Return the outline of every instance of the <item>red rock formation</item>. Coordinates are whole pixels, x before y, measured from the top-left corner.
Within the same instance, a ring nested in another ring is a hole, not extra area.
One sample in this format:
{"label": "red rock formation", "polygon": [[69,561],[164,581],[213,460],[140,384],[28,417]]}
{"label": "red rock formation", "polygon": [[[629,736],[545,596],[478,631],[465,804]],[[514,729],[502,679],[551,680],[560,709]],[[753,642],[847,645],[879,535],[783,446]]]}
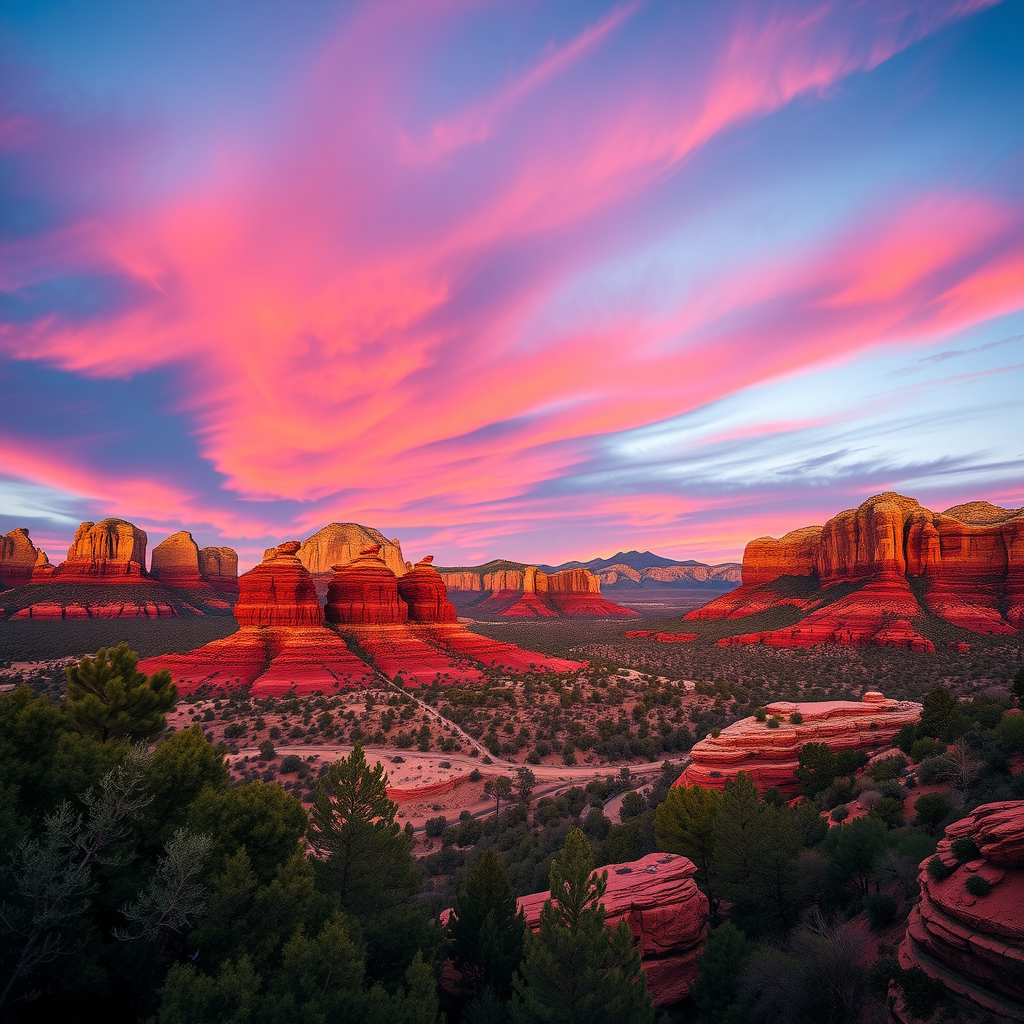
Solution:
{"label": "red rock formation", "polygon": [[398,539],[388,540],[377,530],[352,523],[332,523],[303,541],[298,552],[299,559],[314,576],[330,574],[337,565],[346,565],[353,561],[365,550],[375,546],[379,548],[382,560],[397,576],[402,577],[408,569]]}
{"label": "red rock formation", "polygon": [[199,570],[204,579],[217,591],[228,594],[237,593],[239,589],[238,576],[238,556],[233,548],[221,546],[219,547],[206,547],[199,550]]}
{"label": "red rock formation", "polygon": [[486,573],[463,570],[441,573],[449,592],[479,592],[483,599],[467,607],[469,611],[489,617],[518,618],[548,618],[562,616],[635,617],[639,613],[601,597],[600,580],[584,567],[547,574],[533,565],[520,568],[502,567]]}
{"label": "red rock formation", "polygon": [[146,533],[127,521],[111,518],[96,524],[89,522],[81,524],[77,530],[66,560],[57,567],[54,576],[64,582],[98,582],[109,580],[122,583],[134,578],[145,578],[146,548],[148,540]]}
{"label": "red rock formation", "polygon": [[239,578],[239,597],[234,609],[235,616],[241,626],[314,626],[323,624],[323,617],[315,587],[309,573],[296,556],[300,542],[292,541],[277,546],[275,558],[256,566]]}
{"label": "red rock formation", "polygon": [[[922,896],[911,913],[898,956],[902,968],[920,967],[967,1004],[1008,1022],[1024,1020],[1024,801],[1006,801],[978,806],[969,816],[949,826],[936,852],[950,873],[945,879],[935,879],[926,868],[930,858],[921,863],[918,879]],[[979,858],[961,864],[951,851],[953,841],[970,837],[981,852]],[[890,1020],[904,1024],[913,1021],[895,990],[890,992]],[[974,874],[986,879],[993,888],[987,896],[972,896],[964,884]]]}
{"label": "red rock formation", "polygon": [[[889,743],[904,724],[918,722],[923,707],[916,703],[886,699],[881,693],[867,692],[860,702],[837,701],[796,703],[781,701],[767,705],[768,714],[782,718],[778,727],[773,729],[751,717],[730,725],[716,737],[709,735],[691,749],[691,761],[678,780],[677,785],[698,785],[722,791],[727,780],[742,771],[746,772],[761,792],[776,786],[789,795],[796,795],[801,787],[795,776],[801,747],[806,743],[823,742],[835,751],[850,749],[874,750]],[[804,719],[799,725],[788,720],[795,711]]]}
{"label": "red rock formation", "polygon": [[453,623],[457,621],[457,613],[453,604],[448,600],[446,586],[441,576],[431,563],[433,556],[426,556],[411,570],[397,579],[397,587],[400,598],[408,605],[408,617],[410,621],[433,623]]}
{"label": "red rock formation", "polygon": [[56,568],[49,560],[47,553],[41,549],[37,549],[36,560],[30,581],[34,583],[47,581],[54,575]]}
{"label": "red rock formation", "polygon": [[[686,858],[678,855],[655,853],[632,862],[610,865],[599,870],[608,872],[604,903],[607,923],[613,927],[625,919],[637,942],[649,992],[656,1007],[674,1004],[686,998],[696,977],[707,934],[708,900],[692,880],[697,868]],[[541,912],[551,893],[544,892],[521,897],[518,901],[531,928],[538,929]]]}
{"label": "red rock formation", "polygon": [[625,635],[627,639],[650,639],[664,643],[679,643],[695,641],[699,639],[699,634],[695,633],[671,633],[639,630],[641,631],[628,631]]}
{"label": "red rock formation", "polygon": [[160,601],[80,603],[70,602],[42,601],[32,604],[11,614],[10,619],[58,620],[63,619],[142,618],[152,619],[178,617],[178,612],[172,605]]}
{"label": "red rock formation", "polygon": [[438,682],[449,685],[476,685],[484,680],[478,668],[463,658],[456,658],[433,644],[426,642],[424,638],[432,636],[433,630],[441,627],[422,626],[416,631],[402,624],[387,626],[353,626],[348,628],[361,648],[373,661],[375,668],[394,681],[400,680],[407,687],[411,689]]}
{"label": "red rock formation", "polygon": [[[897,645],[930,650],[915,624],[927,611],[958,626],[982,633],[1008,634],[1024,627],[1024,510],[1008,510],[979,501],[934,514],[912,499],[888,491],[830,519],[823,528],[812,527],[786,535],[779,542],[766,537],[750,543],[744,556],[742,587],[685,616],[692,619],[736,618],[788,604],[808,614],[795,628],[743,635],[735,641],[787,645],[825,642]],[[923,609],[905,582],[910,578],[922,579]],[[836,601],[833,586],[860,585],[857,591]],[[806,582],[795,588],[793,576],[807,577]]]}
{"label": "red rock formation", "polygon": [[165,585],[190,588],[203,587],[205,582],[200,572],[199,561],[199,549],[190,532],[182,530],[168,537],[154,548],[152,553],[150,575]]}
{"label": "red rock formation", "polygon": [[358,558],[346,565],[335,565],[335,574],[328,588],[326,614],[327,621],[346,625],[365,624],[385,625],[405,623],[409,616],[408,605],[400,598],[396,574],[384,563],[378,544],[361,551]]}
{"label": "red rock formation", "polygon": [[0,538],[0,586],[12,587],[23,586],[32,581],[33,571],[37,561],[38,552],[30,539],[28,530],[24,528],[16,528]]}

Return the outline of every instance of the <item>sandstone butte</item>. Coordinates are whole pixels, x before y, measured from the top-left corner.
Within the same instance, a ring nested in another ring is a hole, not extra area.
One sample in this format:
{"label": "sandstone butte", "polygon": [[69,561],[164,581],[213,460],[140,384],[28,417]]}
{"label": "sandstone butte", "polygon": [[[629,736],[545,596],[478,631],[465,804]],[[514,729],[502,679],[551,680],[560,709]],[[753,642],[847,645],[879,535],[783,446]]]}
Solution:
{"label": "sandstone butte", "polygon": [[[656,853],[631,862],[607,865],[607,889],[604,900],[607,923],[613,927],[625,919],[637,941],[649,991],[655,1006],[668,1006],[686,998],[698,974],[698,964],[704,949],[707,931],[708,900],[692,879],[697,870],[690,860],[679,855]],[[538,929],[541,911],[550,894],[543,892],[520,897],[519,903],[531,928]]]}
{"label": "sandstone butte", "polygon": [[445,584],[440,574],[432,564],[433,556],[428,555],[397,580],[397,587],[400,598],[405,602],[409,610],[409,619],[416,622],[453,623],[457,622],[457,613],[454,606],[448,598]]}
{"label": "sandstone butte", "polygon": [[[357,686],[378,685],[376,674],[414,687],[437,681],[459,684],[482,682],[481,663],[511,669],[569,671],[584,667],[582,663],[553,658],[478,636],[452,621],[443,582],[426,558],[403,578],[413,577],[411,607],[398,595],[399,580],[383,560],[376,545],[363,551],[353,563],[337,567],[331,583],[327,619],[352,640],[360,654],[353,653],[340,633],[324,625],[311,575],[297,558],[298,542],[290,542],[277,546],[274,556],[239,578],[240,592],[234,611],[241,628],[235,634],[186,653],[160,656],[139,663],[146,673],[169,668],[183,695],[205,686],[221,690],[250,686],[254,696],[306,695]],[[362,653],[373,660],[372,666],[361,659]]]}
{"label": "sandstone butte", "polygon": [[778,539],[768,537],[752,540],[744,551],[741,587],[688,614],[685,619],[740,619],[757,612],[791,605],[801,617],[794,626],[733,636],[717,641],[720,645],[758,643],[776,646],[808,646],[826,642],[852,646],[877,645],[932,651],[935,646],[918,631],[926,612],[959,627],[986,634],[1012,634],[1024,628],[1024,509],[1006,509],[983,502],[971,502],[936,514],[912,499],[888,491],[834,517],[824,525],[798,529]]}
{"label": "sandstone butte", "polygon": [[172,535],[156,546],[152,552],[150,574],[152,578],[167,586],[191,589],[213,589],[228,593],[238,593],[237,556],[233,549],[224,547],[199,549],[190,532],[182,530]]}
{"label": "sandstone butte", "polygon": [[444,570],[441,575],[449,591],[459,593],[479,593],[481,598],[466,609],[490,616],[513,618],[533,617],[546,618],[565,616],[633,617],[639,614],[601,596],[600,580],[587,569],[577,568],[548,574],[534,566],[506,568],[495,568],[491,573],[471,570]]}
{"label": "sandstone butte", "polygon": [[234,548],[223,546],[203,547],[199,552],[199,570],[204,579],[217,591],[237,594],[239,590],[238,575],[238,557]]}
{"label": "sandstone butte", "polygon": [[[752,717],[743,719],[723,729],[718,737],[709,735],[693,746],[690,761],[676,785],[695,785],[720,790],[741,771],[748,774],[761,793],[774,786],[791,796],[799,793],[800,785],[795,776],[801,746],[813,742],[825,743],[834,751],[853,749],[871,750],[888,745],[902,726],[920,720],[922,704],[887,699],[880,692],[868,691],[860,701],[794,702],[780,701],[767,705],[768,716],[777,715],[782,719],[777,728],[771,728]],[[798,711],[804,720],[794,725],[788,718]]]}
{"label": "sandstone butte", "polygon": [[126,578],[142,578],[146,576],[146,549],[148,538],[145,532],[125,520],[109,518],[97,523],[85,522],[79,526],[65,560],[55,570],[54,577],[64,582],[101,582],[106,581],[125,582]]}
{"label": "sandstone butte", "polygon": [[[906,969],[916,966],[938,980],[960,1000],[1000,1021],[1024,1021],[1024,801],[1003,801],[980,806],[966,817],[948,826],[936,852],[951,874],[939,881],[927,871],[928,858],[921,863],[919,874],[920,898],[909,916],[906,933],[898,952],[899,964]],[[980,852],[980,857],[961,864],[951,851],[953,841],[970,837]],[[901,1024],[911,1024],[913,1019],[904,1007],[899,991],[890,990],[889,1020]],[[993,885],[988,896],[972,896],[966,888],[966,881],[976,874]]]}
{"label": "sandstone butte", "polygon": [[28,530],[24,528],[16,528],[0,538],[0,586],[9,587],[23,586],[31,582],[38,558],[39,553],[30,539]]}

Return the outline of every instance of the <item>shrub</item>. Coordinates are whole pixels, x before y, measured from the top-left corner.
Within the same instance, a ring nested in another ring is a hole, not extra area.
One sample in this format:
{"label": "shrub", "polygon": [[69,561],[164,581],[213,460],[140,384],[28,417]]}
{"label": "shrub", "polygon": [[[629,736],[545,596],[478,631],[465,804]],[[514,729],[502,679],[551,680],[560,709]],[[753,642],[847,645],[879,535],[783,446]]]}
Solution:
{"label": "shrub", "polygon": [[754,716],[757,721],[764,724],[767,720],[767,710],[764,706],[756,708]]}
{"label": "shrub", "polygon": [[276,756],[276,749],[273,742],[269,740],[265,740],[259,744],[259,759],[263,761],[270,760]]}
{"label": "shrub", "polygon": [[781,722],[781,718],[777,715],[773,715],[768,720],[766,724],[768,728],[776,729],[780,727]]}
{"label": "shrub", "polygon": [[967,862],[980,858],[980,851],[971,837],[963,837],[952,842],[950,849],[959,862]]}
{"label": "shrub", "polygon": [[871,789],[861,793],[858,798],[858,803],[867,810],[873,810],[881,802],[882,798],[881,794],[876,790]]}
{"label": "shrub", "polygon": [[830,816],[832,821],[839,823],[845,820],[849,814],[848,808],[845,804],[841,804],[832,809]]}
{"label": "shrub", "polygon": [[911,755],[912,746],[917,737],[917,725],[909,723],[901,727],[894,738],[893,743],[906,754]]}
{"label": "shrub", "polygon": [[900,755],[896,755],[879,760],[873,764],[867,772],[874,780],[879,782],[898,779],[902,771],[907,765],[906,759]]}
{"label": "shrub", "polygon": [[942,793],[931,793],[919,796],[914,803],[914,807],[917,817],[917,823],[933,832],[952,810],[952,805]]}
{"label": "shrub", "polygon": [[936,881],[941,881],[948,877],[951,872],[945,865],[940,856],[935,855],[928,861],[927,870],[929,875]]}
{"label": "shrub", "polygon": [[280,767],[281,774],[291,774],[299,771],[304,767],[304,763],[302,759],[299,755],[291,754],[285,756],[282,760]]}
{"label": "shrub", "polygon": [[988,895],[992,889],[992,884],[985,878],[977,874],[972,874],[967,879],[965,885],[966,890],[972,895],[978,897],[983,897]]}
{"label": "shrub", "polygon": [[799,725],[803,723],[803,716],[801,712],[797,711],[790,714],[789,719],[790,723],[795,725]]}
{"label": "shrub", "polygon": [[902,802],[892,797],[887,796],[882,798],[870,813],[884,822],[889,830],[903,826],[904,821],[902,811]]}
{"label": "shrub", "polygon": [[225,728],[224,735],[226,739],[232,739],[240,737],[246,733],[246,727],[243,723],[235,722],[229,725]]}
{"label": "shrub", "polygon": [[482,777],[482,773],[477,769],[473,769],[469,776],[469,781],[474,782],[474,783],[480,781]]}
{"label": "shrub", "polygon": [[623,820],[636,817],[642,814],[646,808],[646,802],[642,796],[634,791],[626,792],[623,798],[620,811],[620,815]]}
{"label": "shrub", "polygon": [[870,925],[873,930],[881,930],[891,923],[895,918],[898,906],[896,900],[886,894],[869,894],[864,901],[864,909]]}
{"label": "shrub", "polygon": [[945,992],[942,984],[925,973],[922,968],[915,966],[902,972],[896,980],[902,990],[906,1008],[913,1017],[923,1020],[931,1016],[938,1001]]}
{"label": "shrub", "polygon": [[447,825],[447,820],[446,816],[442,815],[436,817],[428,818],[425,823],[425,834],[429,837],[440,837]]}
{"label": "shrub", "polygon": [[931,756],[920,762],[917,773],[918,781],[922,784],[927,785],[937,779],[949,768],[944,758],[940,756]]}
{"label": "shrub", "polygon": [[914,763],[918,763],[926,758],[940,754],[945,750],[945,746],[940,741],[930,738],[922,738],[914,742],[911,747],[909,752],[910,756]]}
{"label": "shrub", "polygon": [[716,726],[710,730],[710,735],[714,738],[718,738],[721,734],[722,729]]}

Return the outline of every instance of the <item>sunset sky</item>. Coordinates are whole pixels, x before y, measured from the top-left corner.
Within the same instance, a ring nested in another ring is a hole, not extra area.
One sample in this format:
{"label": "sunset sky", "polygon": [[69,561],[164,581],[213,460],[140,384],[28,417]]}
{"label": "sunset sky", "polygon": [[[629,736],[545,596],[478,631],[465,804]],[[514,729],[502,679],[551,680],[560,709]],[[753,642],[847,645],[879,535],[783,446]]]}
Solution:
{"label": "sunset sky", "polygon": [[184,527],[202,544],[233,544],[247,567],[271,542],[304,537],[330,521],[357,521],[401,538],[406,557],[463,565],[498,557],[553,563],[637,548],[709,562],[737,559],[749,538],[819,522],[881,490],[897,489],[938,510],[969,499],[1024,505],[1024,0],[833,0],[829,3],[549,2],[416,2],[5,0],[0,18],[0,533],[22,525],[59,562],[79,521],[119,515],[147,530],[151,544]]}

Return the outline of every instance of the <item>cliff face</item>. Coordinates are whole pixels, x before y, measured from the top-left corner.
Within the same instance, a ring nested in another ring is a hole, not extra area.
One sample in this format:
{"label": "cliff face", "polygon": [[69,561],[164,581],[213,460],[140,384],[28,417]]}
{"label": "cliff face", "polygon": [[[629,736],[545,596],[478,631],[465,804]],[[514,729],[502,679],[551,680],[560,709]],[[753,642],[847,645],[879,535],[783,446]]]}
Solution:
{"label": "cliff face", "polygon": [[375,546],[379,547],[382,561],[398,576],[405,575],[407,568],[398,539],[389,540],[378,530],[352,523],[331,523],[302,542],[298,552],[299,559],[309,572],[315,575],[330,574],[336,565],[345,565],[355,560],[363,550]]}
{"label": "cliff face", "polygon": [[[856,644],[874,643],[928,649],[931,645],[918,634],[916,622],[926,611],[953,624],[985,634],[1010,634],[1024,627],[1024,510],[1002,509],[980,501],[935,514],[912,499],[890,492],[867,499],[860,507],[837,514],[824,525],[791,532],[780,539],[760,538],[748,544],[743,561],[743,586],[690,614],[686,618],[736,618],[788,604],[807,614],[795,627],[733,637],[732,643],[758,642],[786,646],[825,642]],[[805,587],[794,590],[793,577],[805,577]],[[923,595],[923,609],[909,580],[921,580],[914,590]]]}
{"label": "cliff face", "polygon": [[0,538],[0,586],[13,587],[21,586],[31,582],[39,553],[31,541],[27,529],[16,528]]}
{"label": "cliff face", "polygon": [[238,557],[234,548],[222,547],[206,547],[199,550],[199,571],[203,578],[216,590],[228,593],[238,593]]}
{"label": "cliff face", "polygon": [[200,572],[199,563],[199,549],[189,531],[178,531],[153,548],[150,575],[166,585],[186,587],[202,586],[205,582]]}
{"label": "cliff face", "polygon": [[[708,900],[692,880],[697,868],[686,857],[659,853],[646,856],[637,861],[609,865],[598,870],[609,872],[604,902],[607,924],[613,928],[625,919],[638,945],[649,992],[655,1006],[670,1005],[685,999],[698,974],[699,961],[704,949],[707,931]],[[520,897],[519,903],[531,928],[538,929],[541,911],[551,893],[544,892]]]}
{"label": "cliff face", "polygon": [[507,618],[572,616],[631,617],[639,614],[602,597],[600,580],[587,568],[572,568],[549,574],[534,566],[524,566],[520,568],[497,568],[489,572],[476,572],[472,570],[441,571],[441,577],[450,593],[480,594],[480,600],[461,604],[471,613]]}
{"label": "cliff face", "polygon": [[656,587],[698,585],[715,583],[728,584],[737,584],[741,582],[741,565],[737,563],[726,563],[718,565],[668,566],[651,566],[638,569],[622,563],[615,563],[595,572],[602,588]]}
{"label": "cliff face", "polygon": [[79,580],[88,582],[109,579],[125,582],[125,578],[145,578],[147,534],[127,521],[111,518],[95,524],[90,522],[82,523],[77,530],[66,560],[57,567],[54,575],[65,582]]}
{"label": "cliff face", "polygon": [[330,622],[350,625],[357,624],[385,625],[405,623],[409,617],[408,604],[399,596],[397,576],[385,563],[378,544],[361,551],[356,559],[347,564],[340,564],[334,567],[335,572],[327,591],[326,619]]}
{"label": "cliff face", "polygon": [[[876,692],[867,692],[861,701],[793,702],[780,701],[767,705],[768,714],[781,716],[779,728],[771,729],[751,716],[723,729],[718,737],[708,735],[691,749],[691,760],[676,785],[698,785],[723,791],[726,782],[742,771],[747,773],[761,792],[776,786],[788,795],[798,795],[801,786],[795,776],[801,747],[808,742],[825,742],[832,750],[857,749],[872,750],[888,745],[903,725],[919,721],[923,705],[911,702],[891,700]],[[800,725],[792,724],[788,719],[796,711],[804,717]]]}
{"label": "cliff face", "polygon": [[441,576],[432,564],[432,556],[427,556],[397,581],[399,595],[409,608],[409,621],[431,623],[453,623],[457,621],[457,613],[453,604],[449,601],[445,584]]}
{"label": "cliff face", "polygon": [[[979,806],[967,817],[949,826],[936,852],[950,873],[943,879],[935,879],[927,869],[928,860],[921,862],[919,875],[920,899],[909,917],[906,934],[898,950],[902,968],[919,967],[938,980],[959,999],[999,1020],[1016,1021],[1024,1020],[1024,801],[1005,801]],[[962,863],[952,854],[953,841],[970,837],[980,852],[977,858]],[[908,1024],[913,1020],[896,992],[890,992],[890,1021]],[[966,881],[972,876],[981,876],[992,886],[988,895],[974,896],[966,889]]]}

